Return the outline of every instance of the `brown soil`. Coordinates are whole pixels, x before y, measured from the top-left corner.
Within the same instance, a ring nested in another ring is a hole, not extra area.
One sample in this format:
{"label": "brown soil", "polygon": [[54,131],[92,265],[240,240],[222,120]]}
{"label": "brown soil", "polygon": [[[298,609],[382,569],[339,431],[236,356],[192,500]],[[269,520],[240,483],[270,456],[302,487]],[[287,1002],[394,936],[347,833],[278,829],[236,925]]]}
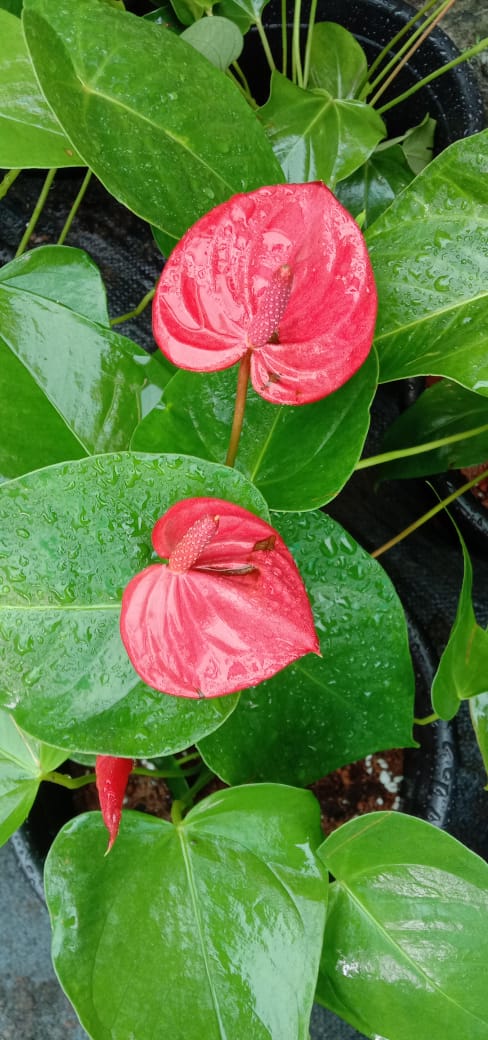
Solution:
{"label": "brown soil", "polygon": [[[364,813],[379,810],[398,809],[400,804],[400,790],[403,777],[403,750],[395,750],[371,755],[361,761],[342,768],[310,786],[320,805],[322,828],[326,835],[346,821]],[[124,801],[124,808],[141,811],[170,821],[172,797],[164,779],[133,775],[129,780]],[[76,812],[82,812],[99,808],[97,791],[93,783],[73,793]],[[220,780],[215,779],[200,793],[200,799],[225,786]],[[77,772],[84,772],[80,767]]]}

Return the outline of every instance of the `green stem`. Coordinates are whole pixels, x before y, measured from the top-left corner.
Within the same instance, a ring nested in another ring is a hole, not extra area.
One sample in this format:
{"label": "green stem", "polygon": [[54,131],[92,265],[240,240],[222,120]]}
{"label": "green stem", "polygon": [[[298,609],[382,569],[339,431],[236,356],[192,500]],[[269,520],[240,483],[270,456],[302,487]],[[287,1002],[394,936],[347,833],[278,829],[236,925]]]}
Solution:
{"label": "green stem", "polygon": [[386,104],[376,110],[380,115],[407,99],[423,87],[433,81],[446,72],[467,60],[479,54],[488,47],[488,36],[477,44],[464,52],[458,57],[427,76],[405,92]]}
{"label": "green stem", "polygon": [[53,771],[43,775],[42,779],[47,782],[54,783],[61,786],[74,790],[95,782],[96,778],[95,773],[91,773],[78,777],[74,778],[56,771]]}
{"label": "green stem", "polygon": [[116,317],[110,320],[110,326],[117,325],[136,317],[139,316],[146,307],[152,300],[155,294],[155,287],[145,294],[145,295],[136,307],[131,311],[118,317]]}
{"label": "green stem", "polygon": [[403,55],[400,61],[396,60],[394,69],[387,77],[369,102],[371,106],[374,106],[396,77],[404,66],[418,49],[431,32],[439,23],[449,9],[454,4],[455,0],[448,0],[442,6],[440,10],[436,12],[434,17],[428,18],[422,27],[420,33],[417,31],[408,42],[410,46]]}
{"label": "green stem", "polygon": [[193,804],[195,796],[216,776],[209,768],[204,768],[195,782],[188,790],[188,791],[180,801],[185,806]]}
{"label": "green stem", "polygon": [[256,22],[256,27],[271,72],[274,71],[276,67],[263,25],[259,18]]}
{"label": "green stem", "polygon": [[92,172],[89,168],[86,173],[78,193],[74,201],[62,230],[58,239],[57,244],[61,246],[64,242],[70,230],[73,221],[77,213],[83,199],[92,177]]}
{"label": "green stem", "polygon": [[174,826],[177,827],[181,824],[183,817],[183,812],[185,808],[184,804],[182,800],[174,800],[171,807],[171,819]]}
{"label": "green stem", "polygon": [[318,0],[311,0],[310,12],[305,51],[303,75],[303,87],[307,88],[310,71],[311,51],[315,21],[316,17],[317,5]]}
{"label": "green stem", "polygon": [[249,349],[240,362],[238,375],[234,413],[226,460],[226,465],[233,468],[236,458],[243,424],[249,380],[251,357],[251,352]]}
{"label": "green stem", "polygon": [[[398,58],[402,56],[412,43],[422,32],[427,24],[431,24],[432,20],[436,17],[438,0],[430,0],[420,9],[386,45],[371,65],[368,71],[368,80],[359,99],[364,100],[376,87],[394,66]],[[427,16],[432,7],[436,7],[436,9],[409,37],[399,50],[395,52],[395,47],[423,16]],[[374,80],[371,79],[372,75],[393,50],[393,56]],[[449,0],[442,0],[442,7]]]}
{"label": "green stem", "polygon": [[21,240],[15,254],[15,257],[22,255],[26,248],[30,238],[36,226],[40,216],[56,173],[56,168],[48,171],[45,181],[34,210]]}
{"label": "green stem", "polygon": [[435,711],[429,715],[425,717],[421,718],[414,717],[414,724],[418,726],[425,726],[434,722],[439,721],[440,717]]}
{"label": "green stem", "polygon": [[463,485],[457,490],[447,497],[438,503],[431,509],[401,532],[378,549],[371,553],[372,558],[377,558],[399,543],[449,505],[459,497],[466,492],[488,477],[488,469],[487,469],[473,479]]}
{"label": "green stem", "polygon": [[15,170],[11,170],[7,172],[0,183],[0,199],[4,198],[8,191],[11,186],[22,171],[20,168]]}
{"label": "green stem", "polygon": [[293,22],[292,45],[292,78],[294,83],[301,87],[303,86],[303,73],[301,60],[300,43],[301,15],[301,0],[295,0]]}
{"label": "green stem", "polygon": [[145,767],[134,767],[130,775],[145,776],[156,779],[165,779],[187,777],[194,775],[200,768],[200,763],[187,770],[175,768],[176,769],[149,769]]}
{"label": "green stem", "polygon": [[234,68],[238,63],[232,63],[232,69],[228,68],[225,73],[239,91],[251,108],[257,110],[259,106],[257,104],[255,100],[251,95],[249,87],[245,88],[242,82],[239,80],[237,72]]}
{"label": "green stem", "polygon": [[488,431],[488,423],[478,427],[470,429],[461,433],[449,435],[438,439],[408,448],[392,451],[362,459],[357,464],[355,468],[357,470],[365,469],[377,465],[421,454],[460,441],[467,440],[480,434]]}
{"label": "green stem", "polygon": [[281,21],[282,43],[282,71],[283,75],[287,76],[288,52],[288,40],[287,17],[287,5],[286,0],[281,0]]}

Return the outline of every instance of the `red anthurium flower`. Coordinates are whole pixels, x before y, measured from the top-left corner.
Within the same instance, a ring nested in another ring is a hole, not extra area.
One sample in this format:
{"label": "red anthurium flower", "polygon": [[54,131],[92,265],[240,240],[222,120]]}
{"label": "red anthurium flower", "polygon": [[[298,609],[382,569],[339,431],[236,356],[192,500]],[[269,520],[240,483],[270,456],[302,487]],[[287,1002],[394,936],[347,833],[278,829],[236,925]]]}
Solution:
{"label": "red anthurium flower", "polygon": [[118,833],[120,822],[122,805],[129,776],[133,767],[133,759],[122,758],[102,755],[96,757],[96,782],[103,819],[109,833],[109,842],[106,853],[112,848]]}
{"label": "red anthurium flower", "polygon": [[322,182],[265,187],[251,193],[237,195],[204,216],[185,234],[172,253],[159,280],[153,306],[153,330],[158,346],[177,366],[196,371],[215,371],[227,368],[251,352],[251,379],[256,392],[273,403],[296,405],[319,400],[345,383],[366,359],[372,343],[377,307],[376,287],[365,243],[358,225]]}
{"label": "red anthurium flower", "polygon": [[155,525],[152,538],[155,551],[169,562],[151,565],[131,580],[122,597],[121,636],[136,672],[151,687],[170,694],[192,698],[223,696],[261,682],[308,652],[320,652],[308,598],[296,565],[280,536],[267,523],[232,503],[214,498],[194,498],[176,503]]}

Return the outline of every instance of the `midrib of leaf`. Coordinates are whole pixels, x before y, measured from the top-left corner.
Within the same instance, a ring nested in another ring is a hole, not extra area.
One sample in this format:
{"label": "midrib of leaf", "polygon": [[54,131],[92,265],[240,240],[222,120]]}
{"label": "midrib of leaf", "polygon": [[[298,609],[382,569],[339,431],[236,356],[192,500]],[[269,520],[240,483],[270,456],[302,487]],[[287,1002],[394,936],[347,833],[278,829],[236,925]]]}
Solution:
{"label": "midrib of leaf", "polygon": [[[2,111],[0,114],[0,120],[22,126],[26,126],[33,128],[41,133],[50,134],[54,136],[58,136],[61,140],[64,140],[69,143],[63,132],[51,124],[45,125],[35,122],[31,119],[23,119],[11,116]],[[46,113],[46,117],[48,118],[48,113]]]}
{"label": "midrib of leaf", "polygon": [[221,1040],[232,1040],[227,1034],[221,1016],[218,997],[215,988],[205,942],[202,918],[199,906],[190,852],[186,840],[184,825],[180,825],[175,828],[180,844],[187,882],[197,930],[200,947],[209,989],[218,1025]]}
{"label": "midrib of leaf", "polygon": [[[446,993],[438,983],[426,973],[399,944],[389,933],[386,929],[374,916],[349,887],[346,882],[337,879],[334,883],[338,885],[356,906],[360,914],[364,916],[383,937],[388,944],[393,947],[400,960],[402,960],[425,982],[426,986],[434,988],[438,994],[464,1014],[486,1026],[488,1019],[484,1019],[462,1005],[453,997]],[[399,866],[409,864],[395,864]]]}

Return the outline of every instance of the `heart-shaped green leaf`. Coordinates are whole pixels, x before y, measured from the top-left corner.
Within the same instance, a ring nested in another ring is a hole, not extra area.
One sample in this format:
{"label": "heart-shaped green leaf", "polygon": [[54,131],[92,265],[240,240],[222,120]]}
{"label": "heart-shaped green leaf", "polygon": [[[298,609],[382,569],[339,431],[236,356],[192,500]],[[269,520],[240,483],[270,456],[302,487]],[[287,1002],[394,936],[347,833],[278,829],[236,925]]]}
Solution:
{"label": "heart-shaped green leaf", "polygon": [[442,375],[454,379],[467,388],[488,395],[488,325],[486,319],[488,288],[488,236],[486,231],[488,202],[488,130],[453,144],[434,160],[368,230],[366,237],[377,283],[379,306],[375,340],[380,360],[380,380],[385,381],[419,375]]}
{"label": "heart-shaped green leaf", "polygon": [[310,58],[309,87],[324,90],[337,99],[356,99],[367,78],[367,59],[364,51],[354,36],[342,26],[333,22],[319,22],[314,25],[313,29]]}
{"label": "heart-shaped green leaf", "polygon": [[425,822],[399,813],[375,813],[353,820],[328,837],[319,852],[336,881],[330,886],[329,910],[317,994],[318,999],[367,1036],[395,1040],[432,1040],[433,1036],[448,1040],[485,1040],[488,1035],[485,970],[488,953],[487,915],[488,911],[488,865],[447,834]]}
{"label": "heart-shaped green leaf", "polygon": [[483,463],[488,459],[488,412],[485,397],[448,380],[441,380],[424,391],[413,405],[400,415],[388,430],[382,443],[382,452],[398,451],[479,428],[480,432],[476,435],[447,444],[430,451],[384,463],[378,471],[380,479],[394,479],[423,476]]}
{"label": "heart-shaped green leaf", "polygon": [[29,48],[45,96],[86,162],[115,197],[165,233],[166,240],[174,245],[188,227],[207,210],[237,192],[282,180],[282,172],[254,115],[230,80],[175,34],[158,25],[96,0],[25,0],[24,25]]}
{"label": "heart-shaped green leaf", "polygon": [[8,479],[45,465],[94,453],[127,448],[133,431],[143,415],[153,404],[168,377],[169,366],[159,364],[131,341],[105,327],[108,321],[104,288],[97,268],[82,251],[66,247],[50,246],[34,251],[2,267],[0,278],[0,476]]}
{"label": "heart-shaped green leaf", "polygon": [[259,116],[287,179],[290,183],[322,180],[333,189],[338,181],[352,174],[369,156],[386,133],[382,119],[370,106],[359,101],[335,99],[325,90],[305,90],[292,83],[278,71],[272,73],[270,98],[259,111]]}
{"label": "heart-shaped green leaf", "polygon": [[0,845],[6,841],[25,820],[34,802],[42,776],[54,769],[63,762],[66,756],[64,751],[44,745],[23,733],[13,719],[7,712],[0,710]]}
{"label": "heart-shaped green leaf", "polygon": [[0,704],[12,710],[18,724],[42,740],[70,750],[130,757],[147,757],[181,750],[220,724],[236,704],[236,697],[218,698],[214,703],[188,702],[152,691],[138,680],[119,637],[119,619],[122,591],[132,577],[155,559],[151,544],[152,526],[176,500],[211,493],[237,502],[267,518],[266,506],[259,493],[232,469],[178,456],[151,457],[120,453],[79,460],[41,470],[0,486],[0,524],[4,533],[0,563]]}
{"label": "heart-shaped green leaf", "polygon": [[199,19],[183,32],[182,38],[207,58],[211,63],[223,72],[240,56],[244,42],[242,34],[236,25],[228,19],[220,16],[214,16]]}
{"label": "heart-shaped green leaf", "polygon": [[398,144],[385,148],[380,145],[359,169],[337,185],[336,194],[340,202],[356,217],[364,213],[364,223],[360,226],[364,229],[374,222],[391,204],[396,197],[413,179],[413,175],[407,164],[403,151]]}
{"label": "heart-shaped green leaf", "polygon": [[[369,424],[369,407],[376,387],[377,363],[373,352],[358,372],[339,390],[318,402],[297,407],[271,405],[250,388],[236,467],[258,487],[272,509],[301,511],[311,509],[332,499],[346,482],[359,458]],[[176,374],[167,386],[160,403],[142,420],[134,434],[131,445],[135,450],[157,452],[170,450],[205,458],[215,462],[225,462],[232,420],[236,385],[236,369],[230,369],[220,373],[204,375],[183,371]]]}
{"label": "heart-shaped green leaf", "polygon": [[488,695],[488,632],[478,625],[474,612],[472,599],[473,571],[470,557],[463,539],[459,531],[458,532],[463,554],[464,570],[462,586],[455,620],[446,646],[442,654],[432,685],[432,702],[434,710],[444,719],[448,720],[454,717],[458,710],[462,700],[478,695]]}
{"label": "heart-shaped green leaf", "polygon": [[402,608],[391,582],[380,566],[335,522],[319,512],[273,517],[272,521],[293,554],[309,594],[323,658],[309,655],[252,691],[243,691],[236,711],[218,731],[198,743],[207,764],[229,784],[261,779],[307,785],[342,765],[387,747],[412,746],[413,676]]}
{"label": "heart-shaped green leaf", "polygon": [[13,13],[0,9],[0,31],[2,42],[0,61],[0,168],[13,169],[66,167],[84,165],[47,103],[39,87],[23,35],[20,19]]}
{"label": "heart-shaped green leaf", "polygon": [[218,792],[195,807],[177,827],[142,814],[124,812],[117,842],[109,856],[105,857],[106,836],[99,814],[90,813],[71,822],[59,833],[46,862],[46,894],[54,930],[54,959],[57,973],[85,1028],[98,1040],[166,1040],[170,1036],[194,1040],[219,1040],[224,1037],[270,1040],[306,1040],[323,935],[328,883],[313,853],[321,839],[318,805],[310,793],[270,784]]}

